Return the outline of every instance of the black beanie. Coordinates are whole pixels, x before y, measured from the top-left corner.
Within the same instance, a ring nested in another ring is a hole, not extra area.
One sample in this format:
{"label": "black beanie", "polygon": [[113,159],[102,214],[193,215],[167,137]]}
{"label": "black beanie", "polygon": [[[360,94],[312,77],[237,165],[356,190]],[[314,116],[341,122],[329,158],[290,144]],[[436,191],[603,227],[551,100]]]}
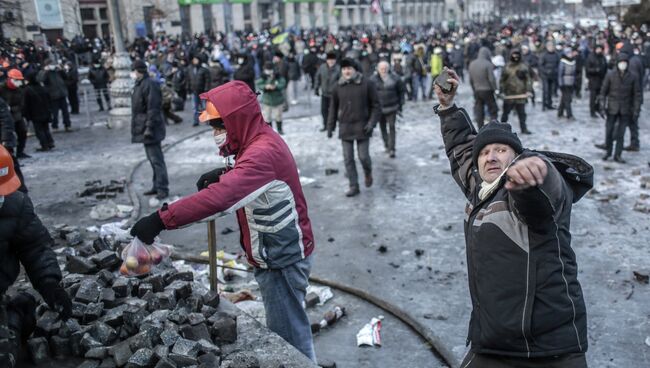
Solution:
{"label": "black beanie", "polygon": [[522,144],[516,133],[512,132],[512,128],[510,124],[493,121],[483,126],[479,131],[473,143],[472,159],[476,168],[478,161],[478,157],[481,150],[487,145],[496,143],[509,145],[518,155],[524,150]]}
{"label": "black beanie", "polygon": [[141,60],[136,60],[132,65],[132,69],[142,73],[146,73],[148,69],[148,68],[145,62]]}

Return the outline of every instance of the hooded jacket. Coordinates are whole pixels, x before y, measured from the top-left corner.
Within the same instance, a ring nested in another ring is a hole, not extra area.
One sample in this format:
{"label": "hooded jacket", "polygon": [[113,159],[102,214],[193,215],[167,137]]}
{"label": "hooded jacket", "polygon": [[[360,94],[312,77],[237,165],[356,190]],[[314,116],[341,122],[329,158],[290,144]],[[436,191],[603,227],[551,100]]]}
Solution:
{"label": "hooded jacket", "polygon": [[593,186],[593,168],[580,158],[565,154],[543,153],[526,150],[514,160],[532,156],[541,157],[547,163],[548,173],[542,185],[519,191],[509,191],[504,188],[505,176],[501,178],[495,190],[481,201],[478,196],[482,181],[472,161],[472,150],[476,132],[465,110],[453,106],[445,110],[436,110],[441,120],[441,130],[453,177],[467,198],[466,215],[464,223],[469,287],[472,304],[472,310],[467,341],[473,351],[479,353],[521,357],[543,357],[574,353],[584,353],[587,349],[587,316],[581,286],[577,279],[578,269],[575,255],[571,247],[570,219],[572,206]]}
{"label": "hooded jacket", "polygon": [[563,55],[560,61],[558,72],[558,85],[561,87],[574,87],[576,83],[577,72],[577,68],[575,59],[567,55]]}
{"label": "hooded jacket", "polygon": [[[131,98],[132,98],[132,122],[131,127],[132,143],[156,144],[164,140],[166,133],[166,128],[162,113],[162,95],[159,83],[150,78],[148,74],[144,74],[144,76],[136,81]],[[153,134],[150,137],[144,136],[148,129]]]}
{"label": "hooded jacket", "polygon": [[175,229],[214,215],[223,215],[236,212],[241,232],[240,241],[250,264],[256,267],[278,269],[288,266],[310,255],[314,249],[314,240],[306,202],[299,179],[296,163],[285,141],[264,122],[255,93],[243,81],[232,81],[201,95],[202,99],[210,100],[219,112],[226,126],[227,138],[221,149],[222,156],[235,155],[235,166],[219,177],[219,182],[212,184],[206,189],[165,206],[158,212],[167,229]]}
{"label": "hooded jacket", "polygon": [[491,51],[486,47],[481,47],[479,50],[478,57],[469,64],[470,84],[474,92],[485,91],[495,91],[497,88],[496,80],[494,74],[494,66],[491,61]]}

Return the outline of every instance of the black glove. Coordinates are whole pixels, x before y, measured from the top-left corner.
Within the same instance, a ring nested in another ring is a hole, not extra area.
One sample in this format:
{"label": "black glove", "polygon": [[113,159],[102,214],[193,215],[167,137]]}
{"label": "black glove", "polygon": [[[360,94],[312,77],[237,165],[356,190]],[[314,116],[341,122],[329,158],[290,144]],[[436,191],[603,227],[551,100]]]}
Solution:
{"label": "black glove", "polygon": [[367,135],[371,135],[373,131],[374,127],[374,124],[368,122],[364,128],[364,133]]}
{"label": "black glove", "polygon": [[149,139],[154,138],[154,133],[152,128],[148,127],[146,127],[144,133],[144,138]]}
{"label": "black glove", "polygon": [[327,138],[331,138],[333,137],[333,133],[332,130],[327,130]]}
{"label": "black glove", "polygon": [[226,168],[218,168],[202,174],[196,183],[197,191],[201,191],[203,189],[207,188],[210,184],[215,183],[219,181],[219,177],[226,171]]}
{"label": "black glove", "polygon": [[316,96],[320,96],[320,93],[318,89],[315,89],[315,94]]}
{"label": "black glove", "polygon": [[66,320],[72,316],[72,302],[67,292],[57,281],[52,280],[48,280],[40,284],[39,291],[44,300],[52,310],[58,312],[62,319]]}
{"label": "black glove", "polygon": [[136,222],[130,230],[130,234],[135,237],[136,237],[146,244],[152,244],[155,237],[159,235],[162,230],[165,230],[165,226],[160,217],[157,211],[142,218]]}
{"label": "black glove", "polygon": [[7,143],[2,143],[3,147],[9,152],[12,157],[15,156],[15,148],[9,146],[5,144]]}

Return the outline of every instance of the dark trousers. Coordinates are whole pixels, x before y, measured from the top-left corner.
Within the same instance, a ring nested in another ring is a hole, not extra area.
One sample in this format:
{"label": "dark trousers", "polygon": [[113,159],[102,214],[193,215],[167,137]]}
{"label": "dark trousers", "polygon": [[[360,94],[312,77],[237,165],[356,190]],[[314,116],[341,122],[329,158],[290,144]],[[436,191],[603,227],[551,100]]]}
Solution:
{"label": "dark trousers", "polygon": [[631,115],[608,114],[606,124],[606,134],[605,141],[607,156],[611,155],[614,144],[615,142],[614,157],[620,157],[623,149],[624,139],[624,135],[626,128],[631,120]]}
{"label": "dark trousers", "polygon": [[629,124],[629,125],[631,140],[630,146],[635,147],[640,147],[639,134],[639,117],[636,117],[636,119],[631,118]]}
{"label": "dark trousers", "polygon": [[0,304],[0,365],[4,368],[14,368],[17,364],[21,343],[27,339],[35,329],[36,321],[35,315],[36,301],[31,295],[22,292],[11,298],[4,296]]}
{"label": "dark trousers", "polygon": [[321,96],[321,113],[323,120],[323,127],[326,129],[329,112],[330,101],[330,97],[328,96]]}
{"label": "dark trousers", "polygon": [[79,112],[79,104],[78,87],[75,83],[75,85],[67,87],[68,93],[68,100],[72,114],[78,114]]}
{"label": "dark trousers", "polygon": [[556,89],[557,81],[555,78],[542,78],[543,85],[542,83],[543,91],[543,106],[546,108],[552,108],[552,96]]}
{"label": "dark trousers", "polygon": [[49,128],[49,123],[46,119],[45,121],[33,121],[34,128],[35,134],[40,144],[41,148],[52,148],[54,145],[54,141]]}
{"label": "dark trousers", "polygon": [[558,356],[535,358],[512,357],[484,354],[480,354],[469,352],[459,367],[464,368],[587,368],[586,358],[584,353],[569,354]]}
{"label": "dark trousers", "polygon": [[169,190],[168,185],[168,178],[166,166],[162,149],[160,143],[153,144],[144,144],[146,156],[150,163],[153,170],[153,189],[160,193],[168,194]]}
{"label": "dark trousers", "polygon": [[103,95],[106,102],[107,107],[110,111],[110,97],[107,88],[95,88],[96,99],[98,104],[100,108],[100,110],[104,110],[103,104],[102,101],[102,95]]}
{"label": "dark trousers", "polygon": [[[350,187],[358,187],[358,175],[356,167],[356,163],[354,157],[354,140],[342,140],[343,153],[345,166],[348,179],[349,179]],[[365,175],[370,175],[372,172],[372,165],[369,150],[369,139],[364,139],[362,140],[356,140],[357,144],[358,157],[363,169]]]}
{"label": "dark trousers", "polygon": [[24,177],[18,160],[16,156],[12,154],[12,159],[14,167],[14,170],[19,179],[20,179],[21,185],[18,190],[24,193],[28,193],[28,189],[26,187]]}
{"label": "dark trousers", "polygon": [[581,98],[582,86],[582,74],[581,72],[577,72],[576,74],[575,87],[575,91],[574,91],[576,98],[580,99]]}
{"label": "dark trousers", "polygon": [[559,88],[561,89],[561,93],[560,104],[558,108],[558,117],[564,116],[563,115],[566,110],[566,115],[569,119],[573,117],[571,105],[574,88],[573,86],[563,86]]}
{"label": "dark trousers", "polygon": [[63,122],[65,127],[71,127],[70,117],[67,104],[66,98],[61,98],[59,99],[50,101],[51,103],[52,125],[53,129],[58,129],[59,119],[58,121],[59,111],[61,111],[63,115]]}
{"label": "dark trousers", "polygon": [[525,109],[525,103],[519,103],[511,101],[504,100],[503,106],[503,110],[501,120],[501,122],[507,123],[509,114],[514,108],[517,113],[520,125],[521,132],[527,131],[526,120],[527,117]]}
{"label": "dark trousers", "polygon": [[596,102],[599,95],[600,89],[598,85],[598,88],[594,87],[589,89],[589,107],[591,116],[593,116],[597,113],[596,108]]}
{"label": "dark trousers", "polygon": [[25,153],[24,152],[26,146],[27,134],[27,127],[25,122],[23,118],[18,119],[14,122],[17,139],[17,154]]}
{"label": "dark trousers", "polygon": [[475,101],[474,108],[474,117],[478,125],[479,129],[484,125],[485,113],[485,108],[487,107],[490,119],[491,120],[497,119],[498,113],[498,107],[494,95],[494,91],[475,91],[474,94]]}
{"label": "dark trousers", "polygon": [[174,123],[178,123],[182,122],[182,118],[173,112],[171,103],[167,104],[163,104],[162,107],[163,113],[165,120],[166,124],[168,121],[168,119],[173,119]]}
{"label": "dark trousers", "polygon": [[396,112],[391,112],[393,113],[382,114],[380,120],[380,127],[381,133],[385,148],[389,151],[395,152],[396,134],[395,124],[396,120]]}
{"label": "dark trousers", "polygon": [[427,78],[426,74],[424,75],[413,74],[411,79],[412,85],[412,94],[411,99],[415,101],[417,101],[418,91],[420,88],[422,91],[422,100],[426,99],[427,95],[426,84],[426,78]]}

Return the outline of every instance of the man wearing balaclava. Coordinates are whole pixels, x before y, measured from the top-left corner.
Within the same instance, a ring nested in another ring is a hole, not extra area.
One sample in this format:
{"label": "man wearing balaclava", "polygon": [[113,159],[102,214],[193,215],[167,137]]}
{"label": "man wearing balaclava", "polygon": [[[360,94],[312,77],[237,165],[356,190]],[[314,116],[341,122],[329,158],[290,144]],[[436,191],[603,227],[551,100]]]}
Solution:
{"label": "man wearing balaclava", "polygon": [[507,123],[509,113],[514,109],[517,113],[522,134],[531,134],[526,125],[526,115],[525,106],[532,87],[532,72],[530,67],[521,60],[522,55],[519,49],[514,49],[511,53],[510,59],[503,71],[500,78],[499,88],[503,96],[503,110],[501,122]]}

